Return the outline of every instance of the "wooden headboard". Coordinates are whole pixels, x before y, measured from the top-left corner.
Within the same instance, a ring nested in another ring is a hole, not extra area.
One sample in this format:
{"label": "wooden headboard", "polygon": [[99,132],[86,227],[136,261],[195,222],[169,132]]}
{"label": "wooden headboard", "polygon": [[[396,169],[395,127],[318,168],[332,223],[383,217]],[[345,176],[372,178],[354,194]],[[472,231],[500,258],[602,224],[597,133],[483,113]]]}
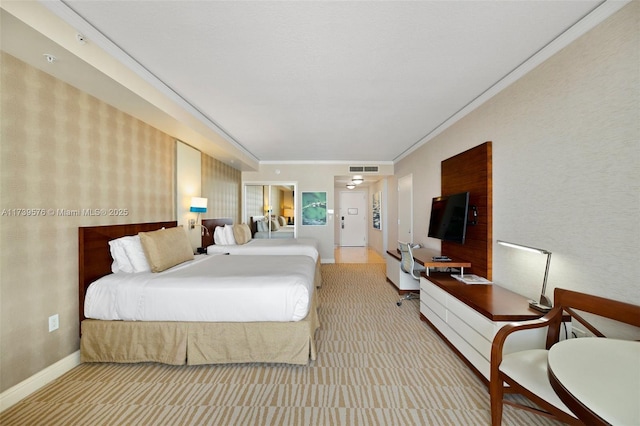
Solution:
{"label": "wooden headboard", "polygon": [[140,232],[145,232],[157,230],[163,227],[167,228],[177,226],[177,221],[168,221],[166,222],[161,222],[130,224],[98,226],[83,227],[79,227],[79,319],[81,323],[84,319],[84,300],[86,291],[90,284],[96,280],[111,273],[111,265],[113,261],[108,241],[125,236],[137,235]]}
{"label": "wooden headboard", "polygon": [[464,244],[442,241],[442,254],[471,262],[471,273],[481,276],[492,280],[492,142],[486,142],[476,147],[468,150],[441,162],[441,195],[450,195],[468,191],[470,195],[469,205],[477,207],[477,225],[468,225]]}
{"label": "wooden headboard", "polygon": [[215,228],[219,226],[232,225],[234,220],[230,218],[219,218],[215,219],[203,219],[202,224],[209,232],[202,235],[201,242],[201,247],[205,248],[209,246],[214,244],[214,237]]}

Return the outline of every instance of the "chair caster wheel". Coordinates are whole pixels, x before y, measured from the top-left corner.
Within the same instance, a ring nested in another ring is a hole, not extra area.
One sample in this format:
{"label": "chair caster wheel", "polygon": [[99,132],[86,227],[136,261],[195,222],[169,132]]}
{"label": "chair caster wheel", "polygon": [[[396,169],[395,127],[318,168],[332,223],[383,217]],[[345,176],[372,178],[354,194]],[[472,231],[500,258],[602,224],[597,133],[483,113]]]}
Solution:
{"label": "chair caster wheel", "polygon": [[402,305],[402,301],[401,303],[400,301],[396,303],[398,305],[396,306],[401,306]]}

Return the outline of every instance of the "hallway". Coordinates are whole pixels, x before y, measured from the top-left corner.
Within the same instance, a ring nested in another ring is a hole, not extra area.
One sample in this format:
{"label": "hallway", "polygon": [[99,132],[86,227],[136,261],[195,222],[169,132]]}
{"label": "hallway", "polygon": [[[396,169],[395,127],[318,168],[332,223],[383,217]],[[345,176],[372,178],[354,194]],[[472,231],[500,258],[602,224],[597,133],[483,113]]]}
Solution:
{"label": "hallway", "polygon": [[387,264],[384,258],[374,250],[368,247],[336,247],[334,250],[335,263],[354,263]]}

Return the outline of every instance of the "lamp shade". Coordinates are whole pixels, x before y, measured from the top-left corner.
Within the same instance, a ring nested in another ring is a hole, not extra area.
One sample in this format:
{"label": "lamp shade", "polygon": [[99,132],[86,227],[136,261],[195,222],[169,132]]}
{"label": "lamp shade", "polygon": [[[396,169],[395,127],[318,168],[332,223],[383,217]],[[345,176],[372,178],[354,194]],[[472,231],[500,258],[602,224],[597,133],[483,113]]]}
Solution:
{"label": "lamp shade", "polygon": [[289,208],[285,208],[284,211],[284,216],[287,217],[292,217],[293,215],[293,210]]}
{"label": "lamp shade", "polygon": [[207,202],[208,202],[207,198],[196,197],[192,197],[191,201],[190,212],[203,213],[207,212]]}

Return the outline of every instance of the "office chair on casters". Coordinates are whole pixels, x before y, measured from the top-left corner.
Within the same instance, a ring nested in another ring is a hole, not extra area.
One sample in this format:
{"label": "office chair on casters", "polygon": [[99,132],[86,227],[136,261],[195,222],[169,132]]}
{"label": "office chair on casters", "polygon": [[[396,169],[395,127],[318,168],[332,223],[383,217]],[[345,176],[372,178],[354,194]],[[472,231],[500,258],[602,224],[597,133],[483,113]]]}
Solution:
{"label": "office chair on casters", "polygon": [[[398,241],[398,245],[401,255],[400,269],[404,272],[410,274],[412,278],[419,281],[420,277],[420,273],[427,269],[423,266],[416,263],[414,259],[412,249],[410,244],[404,242]],[[397,303],[397,306],[401,306],[404,300],[419,299],[419,294],[409,292],[402,296]]]}

